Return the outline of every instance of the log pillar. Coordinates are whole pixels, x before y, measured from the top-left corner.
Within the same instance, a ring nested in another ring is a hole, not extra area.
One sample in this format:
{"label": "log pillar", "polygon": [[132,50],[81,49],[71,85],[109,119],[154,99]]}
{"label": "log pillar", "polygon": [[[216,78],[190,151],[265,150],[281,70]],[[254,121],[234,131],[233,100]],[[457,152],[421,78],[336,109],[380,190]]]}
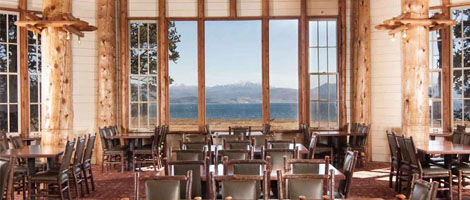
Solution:
{"label": "log pillar", "polygon": [[[352,62],[352,99],[351,122],[356,123],[363,123],[371,125],[371,79],[370,38],[371,29],[370,28],[370,0],[354,0],[352,3],[352,22],[351,27],[352,41],[352,52],[351,56]],[[371,155],[370,151],[371,149],[371,138],[372,134],[369,134],[368,144],[367,145],[368,158],[370,161]]]}
{"label": "log pillar", "polygon": [[[99,127],[116,125],[116,101],[117,84],[116,81],[116,44],[115,13],[115,0],[97,0],[98,15],[97,22],[98,59],[97,78],[98,76],[97,107],[97,126]],[[98,141],[95,149],[97,161],[100,162],[102,151],[100,138]]]}
{"label": "log pillar", "polygon": [[305,124],[310,125],[310,104],[309,100],[310,94],[309,82],[310,75],[309,77],[308,55],[309,47],[308,49],[309,40],[308,36],[309,32],[309,29],[307,13],[307,0],[301,0],[300,5],[301,3],[301,10],[299,22],[299,71],[298,69],[299,77],[299,124]]}
{"label": "log pillar", "polygon": [[204,0],[198,0],[198,22],[197,20],[198,38],[198,129],[201,133],[205,131],[206,119],[206,105],[205,98],[206,100],[205,91],[205,33],[205,11]]}
{"label": "log pillar", "polygon": [[[44,145],[65,145],[67,137],[71,135],[73,124],[72,89],[71,41],[66,39],[67,33],[60,28],[49,27],[42,30],[41,36],[42,38],[42,62],[43,66],[42,71],[42,111],[43,131],[41,143]],[[47,20],[56,18],[58,15],[71,12],[71,0],[43,0],[43,18]]]}
{"label": "log pillar", "polygon": [[169,58],[168,47],[169,43],[168,34],[168,20],[166,16],[166,1],[161,0],[158,5],[159,7],[158,36],[158,52],[159,58],[158,65],[159,63],[158,74],[159,83],[158,85],[160,98],[159,99],[159,125],[169,125],[169,113],[170,115],[169,106]]}
{"label": "log pillar", "polygon": [[[402,94],[402,127],[403,133],[409,136],[413,136],[416,145],[420,145],[427,144],[429,140],[429,105],[428,90],[429,68],[428,63],[429,27],[420,25],[409,24],[402,34]],[[402,13],[409,13],[411,19],[428,19],[428,0],[402,0]],[[403,37],[403,33],[406,33],[406,37]]]}

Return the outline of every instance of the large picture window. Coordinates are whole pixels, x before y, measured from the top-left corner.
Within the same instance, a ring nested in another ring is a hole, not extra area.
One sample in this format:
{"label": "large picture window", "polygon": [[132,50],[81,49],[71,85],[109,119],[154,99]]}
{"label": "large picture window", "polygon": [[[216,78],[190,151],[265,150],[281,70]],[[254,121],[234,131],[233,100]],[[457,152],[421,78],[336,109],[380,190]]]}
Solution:
{"label": "large picture window", "polygon": [[452,18],[458,22],[457,24],[452,26],[452,42],[453,46],[452,53],[452,74],[453,80],[452,92],[453,108],[453,119],[454,125],[463,124],[468,124],[470,121],[470,39],[470,8],[458,8],[452,10]]}
{"label": "large picture window", "polygon": [[313,20],[309,22],[309,43],[310,49],[309,53],[310,79],[310,126],[316,128],[338,128],[338,89],[337,80],[338,76],[337,55],[337,24],[335,20]]}
{"label": "large picture window", "polygon": [[130,92],[129,96],[130,108],[130,129],[152,129],[157,123],[157,40],[157,24],[154,22],[130,22],[130,57],[129,78]]}
{"label": "large picture window", "polygon": [[19,128],[18,117],[19,117],[18,100],[18,87],[19,83],[18,76],[18,31],[16,25],[13,23],[17,21],[18,16],[15,14],[0,13],[0,129],[12,133],[18,132]]}
{"label": "large picture window", "polygon": [[198,104],[198,76],[197,25],[197,21],[173,21],[169,23],[169,48],[170,59],[169,64],[170,88],[170,125],[172,130],[197,130]]}
{"label": "large picture window", "polygon": [[29,83],[30,110],[30,131],[34,133],[35,132],[41,132],[41,43],[40,34],[35,34],[28,30],[28,61]]}
{"label": "large picture window", "polygon": [[289,129],[298,129],[298,82],[298,20],[270,20],[269,29],[269,64],[270,98],[270,115],[272,128],[284,130]]}
{"label": "large picture window", "polygon": [[230,126],[254,126],[256,129],[261,127],[262,112],[261,67],[261,21],[257,20],[250,21],[205,21],[205,38],[206,102],[206,114],[207,122],[215,129],[226,129]]}

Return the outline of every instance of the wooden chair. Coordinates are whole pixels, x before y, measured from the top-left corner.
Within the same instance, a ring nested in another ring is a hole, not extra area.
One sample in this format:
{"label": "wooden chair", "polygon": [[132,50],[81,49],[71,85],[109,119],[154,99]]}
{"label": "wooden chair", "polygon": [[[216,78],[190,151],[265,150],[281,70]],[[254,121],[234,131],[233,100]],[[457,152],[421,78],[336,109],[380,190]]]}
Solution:
{"label": "wooden chair", "polygon": [[[272,132],[270,132],[271,128],[271,125],[269,124],[263,124],[262,135],[268,135]],[[248,136],[251,136],[251,132],[250,135]]]}
{"label": "wooden chair", "polygon": [[398,170],[398,181],[399,179],[398,187],[398,191],[399,193],[403,193],[403,182],[406,182],[406,186],[410,185],[408,181],[410,180],[409,176],[413,175],[412,174],[410,165],[411,163],[410,157],[408,152],[406,146],[403,135],[395,135],[395,137],[397,141],[399,153],[401,158]]}
{"label": "wooden chair", "polygon": [[348,148],[348,150],[357,151],[359,152],[358,156],[359,162],[359,167],[362,167],[364,164],[366,160],[367,140],[368,140],[369,132],[369,126],[364,124],[363,125],[359,125],[358,129],[358,133],[360,133],[363,135],[359,136],[353,136],[352,146]]}
{"label": "wooden chair", "polygon": [[296,199],[302,196],[305,199],[333,199],[333,193],[331,188],[334,188],[334,170],[330,170],[329,174],[284,174],[281,169],[277,171],[278,181],[278,199]]}
{"label": "wooden chair", "polygon": [[[409,200],[435,200],[436,198],[438,187],[438,183],[436,182],[429,182],[419,179],[419,175],[415,174],[413,177],[413,181],[411,187],[411,193],[409,196]],[[396,198],[402,200],[406,199],[406,195],[402,194],[398,194]]]}
{"label": "wooden chair", "polygon": [[[60,199],[64,199],[64,193],[67,192],[68,194],[68,199],[71,199],[71,194],[70,190],[69,177],[70,164],[74,147],[75,141],[68,141],[66,144],[65,151],[62,158],[62,162],[59,169],[53,169],[43,172],[39,172],[35,174],[30,176],[29,180],[28,189],[28,199],[40,197],[60,197]],[[43,184],[48,186],[42,189],[38,189],[39,191],[33,195],[31,188],[33,184],[36,185]],[[54,191],[49,193],[49,190]]]}
{"label": "wooden chair", "polygon": [[401,159],[401,155],[399,151],[398,145],[395,134],[394,133],[387,130],[387,133],[386,131],[390,152],[391,160],[390,164],[389,181],[389,187],[392,188],[393,186],[393,177],[395,177],[395,190],[399,189],[398,188],[398,177],[400,166]]}
{"label": "wooden chair", "polygon": [[[419,159],[418,153],[413,141],[413,137],[405,137],[404,140],[406,149],[409,154],[410,158],[410,170],[411,174],[417,173],[421,179],[425,179],[440,180],[439,182],[446,186],[442,188],[438,188],[438,190],[444,190],[448,191],[450,199],[452,199],[452,182],[453,178],[450,170],[437,166],[422,167],[421,163]],[[412,181],[412,177],[413,176],[409,175],[409,186],[411,186]]]}
{"label": "wooden chair", "polygon": [[254,143],[254,140],[250,139],[251,140],[244,140],[226,141],[224,138],[223,141],[223,149],[238,149],[245,150],[250,148],[253,147]]}
{"label": "wooden chair", "polygon": [[262,149],[262,157],[263,159],[267,159],[267,157],[270,157],[270,164],[272,169],[283,169],[284,167],[285,161],[283,160],[288,159],[297,159],[298,157],[298,150],[297,148],[293,149],[264,149],[264,146]]}
{"label": "wooden chair", "polygon": [[324,165],[324,174],[328,174],[329,172],[329,168],[330,160],[328,156],[324,158],[326,159],[288,159],[284,156],[284,171],[285,173],[296,174],[319,174],[320,172],[320,164]]}
{"label": "wooden chair", "polygon": [[289,149],[292,147],[296,148],[296,138],[294,138],[290,140],[282,140],[270,139],[266,139],[266,144],[265,148],[268,149]]}
{"label": "wooden chair", "polygon": [[272,135],[268,134],[270,135],[258,135],[250,136],[250,140],[254,141],[253,142],[253,146],[257,147],[266,146],[266,142],[267,140],[271,140],[272,139]]}
{"label": "wooden chair", "polygon": [[269,174],[271,173],[270,157],[267,157],[266,160],[257,159],[247,160],[236,160],[232,159],[232,160],[228,159],[228,157],[224,157],[224,162],[223,160],[224,168],[224,175],[230,175],[229,171],[233,172],[230,174],[249,175],[261,175],[263,171]]}
{"label": "wooden chair", "polygon": [[205,141],[186,141],[180,140],[180,149],[185,150],[206,150],[210,145],[210,144],[209,140]]}
{"label": "wooden chair", "polygon": [[[453,174],[457,175],[458,190],[458,194],[459,200],[462,199],[462,194],[465,189],[465,187],[463,187],[465,183],[465,181],[470,179],[470,162],[469,155],[461,155],[459,162],[452,168]],[[470,145],[470,134],[466,133],[464,134],[463,135],[462,144],[466,145]]]}
{"label": "wooden chair", "polygon": [[236,141],[243,140],[243,136],[237,135],[217,135],[216,137],[226,141]]}
{"label": "wooden chair", "polygon": [[269,189],[268,187],[269,177],[267,173],[264,173],[264,176],[254,175],[242,175],[218,176],[214,176],[213,171],[210,174],[210,193],[211,199],[216,199],[218,195],[216,187],[216,183],[219,183],[220,187],[220,194],[223,199],[243,199],[250,200],[248,199],[256,200],[260,198],[261,194],[259,187],[259,182],[263,181],[263,189],[262,193],[263,195],[263,199],[267,200],[269,197]]}
{"label": "wooden chair", "polygon": [[247,160],[254,159],[253,149],[251,148],[252,149],[243,150],[239,149],[221,150],[217,150],[215,153],[215,157],[217,158],[215,164],[219,164],[219,160],[221,160],[225,157],[226,157],[230,160]]}
{"label": "wooden chair", "polygon": [[87,145],[86,146],[81,166],[81,168],[87,193],[88,195],[90,192],[89,186],[88,184],[88,180],[90,180],[92,191],[95,191],[95,187],[94,178],[92,170],[91,162],[94,148],[96,137],[95,135],[88,135]]}
{"label": "wooden chair", "polygon": [[140,181],[145,181],[145,191],[147,200],[159,199],[172,200],[178,200],[182,199],[191,200],[191,193],[192,187],[193,175],[190,169],[185,175],[171,176],[153,176],[149,177],[141,178],[139,172],[135,173],[135,199],[139,199]]}
{"label": "wooden chair", "polygon": [[159,134],[160,129],[159,128],[155,128],[154,132],[154,136],[153,136],[151,145],[149,146],[144,146],[141,148],[134,149],[132,152],[132,159],[133,163],[132,164],[134,172],[135,170],[137,165],[140,165],[141,168],[143,164],[149,164],[153,166],[155,172],[156,170],[157,172],[158,164],[158,143],[157,138],[160,133]]}
{"label": "wooden chair", "polygon": [[203,150],[187,150],[183,149],[182,151],[181,149],[173,150],[170,146],[170,149],[168,153],[168,158],[171,159],[175,158],[176,161],[204,161],[205,158],[208,157],[208,153],[205,149]]}
{"label": "wooden chair", "polygon": [[122,166],[121,167],[121,172],[123,172],[124,171],[125,161],[127,149],[119,146],[117,147],[113,146],[112,142],[111,141],[106,139],[107,132],[105,128],[100,128],[99,131],[103,153],[102,154],[102,172],[104,172],[104,169],[106,165],[108,170],[111,166],[118,165]]}
{"label": "wooden chair", "polygon": [[[84,178],[82,172],[82,168],[81,168],[86,141],[86,137],[79,137],[76,144],[75,153],[73,159],[73,161],[70,167],[69,173],[69,177],[71,177],[71,180],[74,186],[75,192],[77,198],[85,196],[84,195]],[[80,185],[80,192],[79,194],[78,187],[79,183]]]}
{"label": "wooden chair", "polygon": [[357,151],[351,152],[353,151],[347,151],[346,154],[344,161],[342,172],[345,176],[346,178],[345,180],[341,180],[338,185],[338,192],[335,192],[335,198],[348,198],[350,193],[350,189],[352,184],[354,170],[356,166],[358,156],[358,152]]}
{"label": "wooden chair", "polygon": [[229,125],[229,135],[235,135],[243,137],[241,138],[247,138],[250,134],[251,136],[251,126],[245,127],[230,127]]}
{"label": "wooden chair", "polygon": [[17,157],[13,156],[9,158],[0,158],[0,198],[10,200],[14,199],[14,190],[13,185],[15,180],[14,179],[14,167],[16,158]]}
{"label": "wooden chair", "polygon": [[[203,195],[202,186],[202,174],[206,175],[210,173],[209,172],[210,158],[208,157],[201,161],[168,161],[167,158],[164,158],[165,172],[166,176],[184,175],[191,170],[192,174],[191,198],[197,197],[201,197]],[[206,194],[209,194],[209,188],[205,188],[207,189]],[[180,196],[186,196],[185,194]]]}
{"label": "wooden chair", "polygon": [[206,143],[210,140],[208,135],[204,134],[185,134],[183,137],[183,142],[202,142]]}

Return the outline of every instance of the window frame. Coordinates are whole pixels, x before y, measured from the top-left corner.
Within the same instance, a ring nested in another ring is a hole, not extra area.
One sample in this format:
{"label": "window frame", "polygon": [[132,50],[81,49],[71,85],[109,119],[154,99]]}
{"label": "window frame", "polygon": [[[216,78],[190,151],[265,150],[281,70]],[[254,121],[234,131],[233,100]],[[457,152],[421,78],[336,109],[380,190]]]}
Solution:
{"label": "window frame", "polygon": [[[41,51],[37,50],[41,47],[41,38],[40,34],[33,33],[34,34],[36,34],[35,44],[30,44],[29,41],[29,33],[32,33],[31,31],[28,31],[26,36],[27,50],[28,48],[27,56],[29,56],[29,51],[29,47],[32,46],[36,48],[35,51],[36,63],[35,67],[36,71],[34,72],[30,72],[29,69],[29,58],[26,60],[28,69],[27,68],[28,73],[28,77],[29,109],[29,114],[30,112],[29,121],[29,127],[30,133],[36,134],[37,133],[41,132],[42,128],[42,108],[41,110],[42,104],[42,98],[41,100],[42,92],[42,81],[41,83],[42,75],[42,62],[39,62],[42,56],[42,48]],[[36,76],[38,80],[38,88],[37,95],[38,93],[38,98],[37,102],[32,102],[31,99],[31,76]],[[31,113],[31,107],[33,106],[37,106],[38,108],[38,126],[39,126],[37,131],[31,131],[31,118],[32,120]],[[38,57],[40,51],[41,52],[41,56],[39,56]],[[41,67],[39,67],[39,63],[41,64]]]}

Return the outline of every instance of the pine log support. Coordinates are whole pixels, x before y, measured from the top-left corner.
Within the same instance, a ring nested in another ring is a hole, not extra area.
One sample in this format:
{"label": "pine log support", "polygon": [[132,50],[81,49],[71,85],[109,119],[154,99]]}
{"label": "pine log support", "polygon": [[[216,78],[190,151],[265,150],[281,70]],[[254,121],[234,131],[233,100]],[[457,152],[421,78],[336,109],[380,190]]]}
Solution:
{"label": "pine log support", "polygon": [[[30,111],[29,106],[30,102],[29,93],[29,84],[28,61],[28,47],[27,36],[28,30],[24,27],[19,27],[19,37],[20,43],[19,41],[20,47],[19,45],[20,50],[19,52],[20,60],[19,64],[20,68],[19,73],[20,71],[20,104],[21,116],[20,121],[21,125],[20,126],[21,130],[20,131],[21,135],[25,137],[29,136],[30,130]],[[19,0],[18,5],[18,10],[27,10],[27,0]],[[26,20],[25,12],[20,12],[19,17],[20,20]]]}
{"label": "pine log support", "polygon": [[310,112],[309,93],[310,91],[309,86],[308,51],[308,28],[307,5],[307,0],[301,0],[301,11],[299,23],[299,71],[298,69],[299,77],[299,124],[310,124],[309,120],[310,116]]}
{"label": "pine log support", "polygon": [[[351,110],[352,118],[352,122],[370,124],[371,122],[371,74],[370,69],[371,65],[370,52],[370,35],[371,31],[370,26],[370,0],[359,0],[355,1],[352,1],[352,21],[351,25],[352,35],[352,52],[351,56],[352,60],[352,112]],[[370,151],[371,149],[372,134],[369,134],[369,137],[367,147],[367,153],[369,160],[371,155]]]}
{"label": "pine log support", "polygon": [[[43,129],[41,145],[64,145],[68,138],[71,134],[73,126],[72,88],[71,41],[66,40],[67,33],[60,28],[52,27],[43,28],[41,35],[42,39],[42,104],[42,115]],[[56,18],[62,14],[71,12],[71,0],[43,0],[43,19],[48,20]]]}
{"label": "pine log support", "polygon": [[339,69],[339,99],[339,127],[342,128],[346,127],[347,123],[347,118],[346,97],[346,84],[347,86],[346,79],[347,81],[346,74],[346,53],[347,49],[346,45],[347,37],[347,30],[346,23],[347,25],[346,14],[346,0],[339,0],[338,4],[339,6],[339,25],[340,35],[338,44],[340,45],[338,49]]}
{"label": "pine log support", "polygon": [[270,97],[269,92],[270,88],[269,71],[269,21],[267,17],[269,16],[269,4],[268,0],[262,0],[262,17],[263,15],[262,24],[262,118],[263,124],[270,124]]}
{"label": "pine log support", "polygon": [[[442,127],[444,131],[452,131],[452,125],[451,118],[452,120],[451,97],[451,91],[449,88],[451,88],[451,69],[450,64],[451,60],[449,52],[451,52],[451,40],[450,42],[451,27],[444,27],[441,31],[442,44],[442,48],[441,53],[442,57],[441,62],[442,60],[442,88],[448,88],[446,89],[442,90]],[[441,11],[443,15],[446,19],[450,19],[450,7],[445,6],[450,4],[450,0],[442,0],[442,6]]]}
{"label": "pine log support", "polygon": [[[428,93],[429,71],[428,60],[429,30],[428,26],[409,24],[406,29],[407,37],[401,40],[402,46],[402,121],[402,127],[403,133],[409,136],[413,136],[414,142],[418,145],[428,144],[429,138],[429,100]],[[428,0],[402,0],[402,13],[410,13],[410,17],[414,19],[427,19],[429,14],[428,5]]]}
{"label": "pine log support", "polygon": [[233,18],[237,17],[237,0],[229,0],[230,5],[229,6],[229,14],[231,18]]}
{"label": "pine log support", "polygon": [[205,20],[204,22],[205,13],[204,0],[198,0],[198,19],[197,23],[198,39],[198,131],[205,131],[206,119],[206,109],[205,98],[206,100],[205,91],[205,33],[204,35],[205,29]]}
{"label": "pine log support", "polygon": [[120,36],[120,60],[121,58],[120,64],[121,68],[120,72],[121,78],[121,93],[120,97],[121,99],[120,103],[121,111],[121,131],[125,132],[128,131],[129,125],[129,65],[129,56],[128,58],[129,48],[128,38],[129,33],[128,28],[129,28],[128,21],[128,0],[120,0],[120,31],[121,29]]}
{"label": "pine log support", "polygon": [[[97,108],[97,126],[99,127],[116,125],[117,104],[116,97],[117,88],[116,77],[116,40],[115,17],[115,0],[97,0],[97,6],[98,12],[97,25],[98,29],[97,33],[98,49],[98,66],[97,70],[98,84],[97,93],[98,97]],[[99,145],[95,145],[95,154],[98,162],[100,162],[102,152],[101,143],[102,142],[99,138],[96,143]]]}
{"label": "pine log support", "polygon": [[[159,60],[158,64],[159,64],[158,72],[159,85],[158,83],[160,100],[159,103],[159,119],[160,125],[169,125],[169,72],[168,68],[169,64],[168,41],[168,21],[166,17],[166,9],[159,9],[158,38],[158,50]],[[166,8],[166,1],[159,1],[159,8]]]}

